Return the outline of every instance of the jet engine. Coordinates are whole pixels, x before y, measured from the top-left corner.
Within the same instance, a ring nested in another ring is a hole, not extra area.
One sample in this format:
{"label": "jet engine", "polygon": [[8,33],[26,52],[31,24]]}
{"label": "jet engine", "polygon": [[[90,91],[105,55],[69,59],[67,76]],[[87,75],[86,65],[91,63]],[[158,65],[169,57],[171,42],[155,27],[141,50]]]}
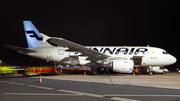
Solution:
{"label": "jet engine", "polygon": [[133,60],[127,60],[124,59],[120,60],[114,60],[108,63],[103,65],[104,68],[109,68],[113,70],[114,72],[125,73],[131,73],[133,70],[134,64]]}

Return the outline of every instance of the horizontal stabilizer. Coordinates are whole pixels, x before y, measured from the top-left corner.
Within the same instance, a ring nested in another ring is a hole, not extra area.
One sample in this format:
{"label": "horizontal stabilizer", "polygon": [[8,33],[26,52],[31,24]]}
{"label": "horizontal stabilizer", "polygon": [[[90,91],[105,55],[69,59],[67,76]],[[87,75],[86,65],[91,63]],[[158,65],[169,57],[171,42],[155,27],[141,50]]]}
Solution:
{"label": "horizontal stabilizer", "polygon": [[10,45],[3,45],[6,47],[16,50],[20,52],[27,53],[31,53],[36,51],[34,50],[28,49],[16,46]]}

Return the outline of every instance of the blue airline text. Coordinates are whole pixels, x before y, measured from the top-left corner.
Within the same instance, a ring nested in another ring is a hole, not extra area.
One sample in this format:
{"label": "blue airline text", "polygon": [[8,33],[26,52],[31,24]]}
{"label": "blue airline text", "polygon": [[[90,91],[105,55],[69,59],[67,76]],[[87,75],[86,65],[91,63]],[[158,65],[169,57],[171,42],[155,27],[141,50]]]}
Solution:
{"label": "blue airline text", "polygon": [[103,53],[103,54],[108,53],[112,55],[115,54],[116,55],[120,54],[129,55],[127,54],[132,55],[134,52],[134,55],[141,54],[147,54],[148,49],[146,48],[139,48],[135,50],[135,48],[127,49],[129,48],[117,48],[119,49],[113,48],[115,49],[111,50],[108,48],[102,48],[98,50],[97,48],[89,48],[91,49],[98,52]]}

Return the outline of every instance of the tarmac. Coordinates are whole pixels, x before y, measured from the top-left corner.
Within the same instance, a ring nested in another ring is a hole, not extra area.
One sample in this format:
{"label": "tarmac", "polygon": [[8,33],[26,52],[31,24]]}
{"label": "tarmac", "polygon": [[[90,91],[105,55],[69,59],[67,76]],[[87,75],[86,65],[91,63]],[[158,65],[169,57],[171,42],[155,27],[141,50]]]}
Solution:
{"label": "tarmac", "polygon": [[[88,75],[84,76],[83,74],[70,74],[66,73],[58,75],[44,76],[42,76],[42,79],[47,79],[64,80],[76,81],[91,82],[99,83],[114,84],[132,85],[139,86],[155,87],[162,88],[167,88],[176,89],[180,89],[180,74],[179,74],[176,72],[171,72],[173,73],[161,74],[155,74],[151,76],[147,74],[146,75],[142,75],[134,76],[131,74],[110,74],[92,75]],[[34,76],[30,78],[39,78],[38,76]]]}
{"label": "tarmac", "polygon": [[38,101],[40,100],[47,101],[51,100],[56,101],[62,100],[63,101],[85,101],[83,100],[90,101],[146,101],[180,101],[180,89],[179,85],[180,81],[180,75],[176,72],[165,74],[155,74],[151,76],[147,74],[145,75],[141,74],[138,76],[134,76],[131,74],[108,74],[92,75],[88,73],[84,76],[84,72],[63,72],[63,74],[53,75],[41,75],[42,83],[39,83],[39,76],[29,76],[27,77],[20,74],[14,75],[16,74],[7,74],[5,79],[2,74],[0,77],[0,95],[2,101],[17,101],[21,100],[32,101]]}

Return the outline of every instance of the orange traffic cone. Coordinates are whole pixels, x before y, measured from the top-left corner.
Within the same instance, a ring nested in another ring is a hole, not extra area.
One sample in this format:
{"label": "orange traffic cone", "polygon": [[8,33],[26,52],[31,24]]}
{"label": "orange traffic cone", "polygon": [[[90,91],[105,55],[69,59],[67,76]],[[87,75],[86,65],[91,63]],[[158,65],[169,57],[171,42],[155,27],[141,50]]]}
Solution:
{"label": "orange traffic cone", "polygon": [[133,77],[135,77],[135,72],[133,72]]}
{"label": "orange traffic cone", "polygon": [[84,72],[84,76],[86,76],[86,72]]}
{"label": "orange traffic cone", "polygon": [[15,72],[15,75],[17,75],[17,72]]}
{"label": "orange traffic cone", "polygon": [[42,83],[41,75],[39,75],[39,83]]}

